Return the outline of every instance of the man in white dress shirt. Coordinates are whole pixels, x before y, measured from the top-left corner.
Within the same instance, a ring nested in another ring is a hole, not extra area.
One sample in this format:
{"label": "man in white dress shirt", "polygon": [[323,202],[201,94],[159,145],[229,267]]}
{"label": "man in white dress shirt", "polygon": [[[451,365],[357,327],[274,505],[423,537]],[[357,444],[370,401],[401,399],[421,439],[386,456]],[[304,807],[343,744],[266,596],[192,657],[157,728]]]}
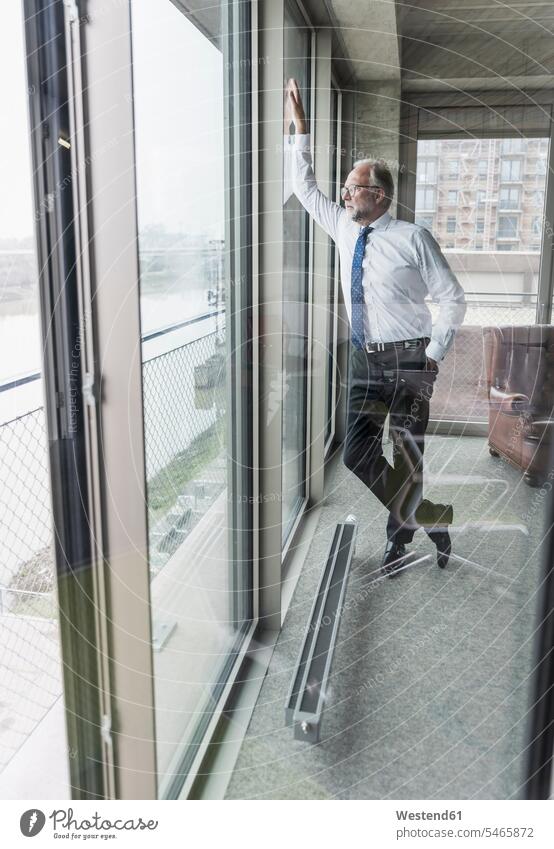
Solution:
{"label": "man in white dress shirt", "polygon": [[[307,211],[338,245],[344,301],[351,325],[352,341],[350,356],[347,426],[343,460],[388,509],[387,542],[381,566],[382,573],[393,578],[407,563],[406,547],[417,529],[423,526],[437,547],[437,565],[446,567],[451,549],[449,526],[453,520],[452,506],[433,503],[422,498],[423,457],[424,436],[429,416],[429,403],[440,360],[444,358],[464,317],[466,308],[464,293],[433,236],[423,227],[392,218],[388,211],[394,195],[394,181],[384,162],[366,159],[356,163],[341,191],[345,207],[331,201],[318,189],[313,170],[304,108],[296,81],[290,79],[285,94],[286,116],[294,123],[295,134],[286,138],[286,155],[293,191]],[[393,444],[394,466],[383,455],[382,438],[386,415]],[[428,294],[441,306],[434,325],[425,298]]]}

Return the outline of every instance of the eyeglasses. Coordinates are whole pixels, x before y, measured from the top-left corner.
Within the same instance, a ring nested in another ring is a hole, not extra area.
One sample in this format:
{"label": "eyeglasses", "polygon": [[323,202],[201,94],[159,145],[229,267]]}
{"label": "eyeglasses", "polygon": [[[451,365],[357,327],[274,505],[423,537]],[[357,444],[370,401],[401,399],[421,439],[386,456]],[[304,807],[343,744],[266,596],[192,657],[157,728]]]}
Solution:
{"label": "eyeglasses", "polygon": [[371,185],[356,185],[346,186],[346,185],[341,187],[340,194],[343,199],[348,195],[353,198],[359,189],[372,188],[381,189],[381,186]]}

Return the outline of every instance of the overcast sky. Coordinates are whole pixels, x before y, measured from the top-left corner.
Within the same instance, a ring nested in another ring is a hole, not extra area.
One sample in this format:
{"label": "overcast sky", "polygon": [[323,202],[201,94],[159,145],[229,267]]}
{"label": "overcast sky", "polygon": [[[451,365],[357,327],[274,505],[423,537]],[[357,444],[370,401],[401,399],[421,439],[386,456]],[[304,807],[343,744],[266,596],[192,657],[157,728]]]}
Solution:
{"label": "overcast sky", "polygon": [[[224,163],[223,138],[223,59],[218,50],[167,0],[133,0],[133,37],[139,215],[141,226],[161,225],[168,229],[196,234],[207,233],[213,237],[222,236]],[[0,238],[20,238],[33,235],[33,210],[31,198],[31,170],[28,132],[26,71],[24,61],[22,3],[17,0],[2,3],[0,15],[0,182]]]}
{"label": "overcast sky", "polygon": [[171,230],[222,237],[224,205],[223,92],[223,56],[169,0],[133,0],[133,49],[139,213],[140,227],[161,224]]}
{"label": "overcast sky", "polygon": [[24,63],[22,2],[4,1],[0,8],[0,102],[2,106],[0,113],[0,238],[20,238],[33,235],[33,211],[31,199],[31,175],[30,152],[28,139],[27,96],[26,72]]}

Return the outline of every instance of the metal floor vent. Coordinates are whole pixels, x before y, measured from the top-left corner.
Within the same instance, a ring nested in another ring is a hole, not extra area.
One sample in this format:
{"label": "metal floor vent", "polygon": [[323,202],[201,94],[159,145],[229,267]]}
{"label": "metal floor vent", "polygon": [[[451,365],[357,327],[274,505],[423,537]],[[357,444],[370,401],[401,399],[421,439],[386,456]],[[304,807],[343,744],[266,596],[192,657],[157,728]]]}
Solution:
{"label": "metal floor vent", "polygon": [[302,646],[294,672],[285,708],[285,723],[293,726],[295,739],[313,743],[319,742],[322,716],[325,705],[329,676],[335,648],[351,562],[355,547],[357,521],[354,516],[348,516],[345,522],[338,523],[333,538],[312,607]]}

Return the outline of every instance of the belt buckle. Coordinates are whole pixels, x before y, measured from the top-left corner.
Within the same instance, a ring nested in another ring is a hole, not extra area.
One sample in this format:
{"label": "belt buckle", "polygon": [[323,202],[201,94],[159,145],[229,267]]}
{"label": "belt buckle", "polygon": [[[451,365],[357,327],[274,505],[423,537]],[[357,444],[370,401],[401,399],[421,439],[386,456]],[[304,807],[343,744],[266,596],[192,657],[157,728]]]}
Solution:
{"label": "belt buckle", "polygon": [[385,350],[385,343],[377,342],[370,343],[366,341],[364,346],[367,353],[378,352]]}

